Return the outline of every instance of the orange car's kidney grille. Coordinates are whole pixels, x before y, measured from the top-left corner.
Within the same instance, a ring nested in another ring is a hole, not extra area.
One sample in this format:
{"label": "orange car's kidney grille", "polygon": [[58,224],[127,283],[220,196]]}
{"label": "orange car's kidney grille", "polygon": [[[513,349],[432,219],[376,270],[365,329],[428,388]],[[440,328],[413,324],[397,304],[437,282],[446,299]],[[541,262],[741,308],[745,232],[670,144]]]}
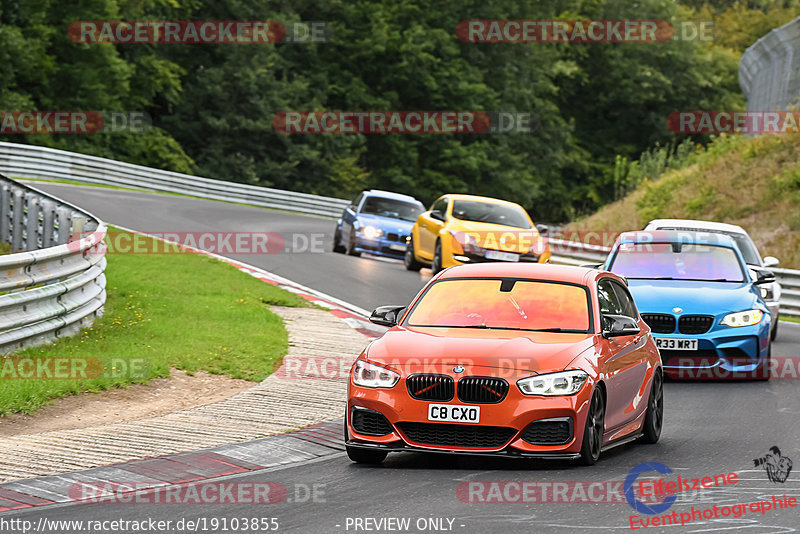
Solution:
{"label": "orange car's kidney grille", "polygon": [[471,425],[436,423],[401,422],[396,425],[405,434],[410,441],[418,444],[457,447],[478,448],[497,448],[506,444],[515,434],[516,430],[512,428]]}
{"label": "orange car's kidney grille", "polygon": [[642,313],[641,317],[648,325],[654,333],[673,333],[675,330],[676,323],[674,315],[665,314],[647,313]]}
{"label": "orange car's kidney grille", "polygon": [[351,418],[351,423],[354,430],[360,434],[375,436],[382,436],[390,434],[393,430],[392,426],[386,418],[380,413],[372,410],[362,409],[354,409]]}
{"label": "orange car's kidney grille", "polygon": [[678,321],[678,328],[681,333],[686,334],[702,334],[707,332],[711,327],[715,317],[708,315],[686,315],[680,317]]}
{"label": "orange car's kidney grille", "polygon": [[453,398],[455,389],[453,378],[446,375],[424,374],[418,374],[407,377],[406,382],[408,392],[412,398],[420,400],[448,401]]}
{"label": "orange car's kidney grille", "polygon": [[460,401],[474,403],[483,404],[500,403],[505,397],[509,388],[508,383],[504,380],[499,378],[483,377],[463,377],[458,382],[457,394]]}
{"label": "orange car's kidney grille", "polygon": [[573,426],[571,417],[558,419],[536,421],[530,424],[521,436],[524,441],[536,445],[557,445],[569,443],[573,436]]}

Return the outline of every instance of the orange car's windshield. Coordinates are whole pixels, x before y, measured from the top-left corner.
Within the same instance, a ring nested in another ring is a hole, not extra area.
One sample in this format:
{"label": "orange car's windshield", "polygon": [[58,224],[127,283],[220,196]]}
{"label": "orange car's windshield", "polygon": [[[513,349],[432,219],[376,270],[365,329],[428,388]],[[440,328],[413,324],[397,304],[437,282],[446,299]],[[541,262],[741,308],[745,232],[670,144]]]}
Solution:
{"label": "orange car's windshield", "polygon": [[591,323],[586,289],[580,286],[550,282],[504,279],[445,279],[433,284],[420,299],[406,320],[404,325],[411,326],[561,331],[587,333]]}

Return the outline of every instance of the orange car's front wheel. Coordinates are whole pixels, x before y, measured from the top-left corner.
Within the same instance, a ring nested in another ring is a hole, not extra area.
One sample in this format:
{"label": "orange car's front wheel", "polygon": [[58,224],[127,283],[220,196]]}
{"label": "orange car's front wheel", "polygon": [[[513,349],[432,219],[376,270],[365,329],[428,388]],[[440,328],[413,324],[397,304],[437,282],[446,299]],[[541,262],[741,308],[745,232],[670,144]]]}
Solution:
{"label": "orange car's front wheel", "polygon": [[594,391],[587,415],[580,455],[582,465],[593,465],[598,461],[601,452],[604,430],[605,403],[603,395],[599,387]]}

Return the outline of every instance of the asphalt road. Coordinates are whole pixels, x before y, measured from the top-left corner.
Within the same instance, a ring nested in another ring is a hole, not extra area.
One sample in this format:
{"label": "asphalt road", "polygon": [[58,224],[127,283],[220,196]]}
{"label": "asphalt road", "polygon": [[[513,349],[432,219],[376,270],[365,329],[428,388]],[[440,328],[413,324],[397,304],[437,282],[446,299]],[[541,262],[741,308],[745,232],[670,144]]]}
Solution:
{"label": "asphalt road", "polygon": [[[32,185],[88,210],[108,223],[150,233],[187,232],[273,232],[282,234],[288,247],[298,252],[267,254],[223,254],[234,259],[248,263],[343,300],[370,311],[378,306],[388,304],[406,304],[413,298],[432,274],[425,268],[419,273],[408,272],[398,260],[369,257],[353,257],[331,252],[332,239],[336,221],[234,204],[169,195],[153,194],[103,188],[36,182]],[[310,243],[324,241],[324,253]]]}
{"label": "asphalt road", "polygon": [[[238,477],[237,481],[279,482],[287,486],[292,502],[256,506],[70,505],[0,515],[0,519],[44,517],[63,520],[160,519],[168,520],[191,519],[277,518],[280,531],[305,532],[583,532],[597,530],[630,531],[630,515],[638,514],[618,493],[629,470],[644,462],[660,462],[673,470],[666,480],[699,478],[738,472],[738,482],[724,487],[679,493],[676,503],[664,513],[680,513],[783,496],[800,498],[800,473],[792,472],[784,483],[769,481],[764,470],[754,468],[753,459],[765,455],[771,446],[779,446],[783,455],[800,462],[800,379],[774,379],[767,383],[665,383],[665,422],[661,440],[657,445],[632,444],[606,452],[595,467],[579,467],[568,463],[414,454],[391,455],[382,468],[355,466],[343,454],[310,464],[300,464]],[[39,187],[86,208],[107,221],[143,231],[237,231],[324,232],[330,241],[333,222],[234,205],[176,197],[53,185]],[[406,303],[424,283],[424,275],[406,272],[400,264],[328,253],[235,257],[368,309],[382,303]],[[800,507],[749,513],[740,518],[722,517],[676,527],[650,527],[646,532],[793,532],[800,523]],[[513,485],[498,494],[491,481],[560,482],[604,482],[611,502],[586,502],[573,486],[553,503],[553,486],[538,486],[528,496],[530,502],[495,502],[520,497]],[[796,358],[800,340],[800,325],[782,323],[778,341],[773,346],[773,355]],[[297,502],[292,490],[297,485],[320,485],[316,501]],[[411,527],[404,530],[381,528],[366,518],[408,518]],[[478,502],[479,495],[494,502]],[[547,487],[549,499],[541,497]],[[481,481],[485,486],[468,486]],[[641,476],[655,477],[654,471]]]}

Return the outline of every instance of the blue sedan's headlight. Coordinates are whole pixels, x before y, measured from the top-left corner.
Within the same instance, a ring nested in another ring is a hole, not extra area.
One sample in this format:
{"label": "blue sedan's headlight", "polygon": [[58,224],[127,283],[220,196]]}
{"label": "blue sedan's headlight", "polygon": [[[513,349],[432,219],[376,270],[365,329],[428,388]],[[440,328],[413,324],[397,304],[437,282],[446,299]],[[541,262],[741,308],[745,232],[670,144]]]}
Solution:
{"label": "blue sedan's headlight", "polygon": [[383,234],[383,230],[377,228],[373,226],[367,226],[362,227],[359,231],[367,238],[370,239],[375,239],[381,237]]}
{"label": "blue sedan's headlight", "polygon": [[733,313],[727,315],[722,319],[721,324],[732,327],[736,327],[751,326],[760,323],[763,317],[763,313],[759,310],[755,309]]}

